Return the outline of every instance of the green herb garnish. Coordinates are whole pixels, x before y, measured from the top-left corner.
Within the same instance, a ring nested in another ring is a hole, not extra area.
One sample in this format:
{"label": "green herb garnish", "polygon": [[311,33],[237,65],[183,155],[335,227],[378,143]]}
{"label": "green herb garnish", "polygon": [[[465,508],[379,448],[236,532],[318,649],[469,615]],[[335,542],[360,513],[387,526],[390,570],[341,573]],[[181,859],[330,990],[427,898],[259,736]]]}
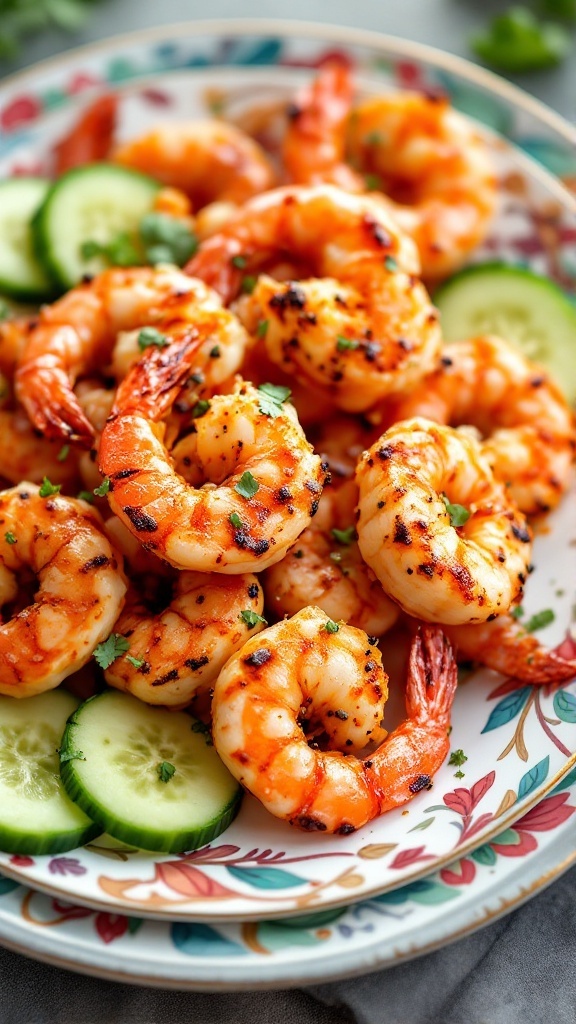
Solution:
{"label": "green herb garnish", "polygon": [[555,612],[551,609],[545,609],[540,612],[535,614],[525,623],[523,625],[526,632],[531,633],[542,628],[543,628],[553,622],[555,618]]}
{"label": "green herb garnish", "polygon": [[341,352],[349,350],[355,350],[359,348],[360,342],[356,340],[349,339],[341,335],[337,335],[336,341],[336,345],[337,351]]}
{"label": "green herb garnish", "polygon": [[259,408],[261,413],[272,418],[276,418],[282,411],[282,404],[290,398],[291,390],[287,387],[269,383],[265,383],[258,386],[259,396]]}
{"label": "green herb garnish", "polygon": [[567,56],[571,49],[571,38],[565,28],[551,22],[539,21],[532,11],[523,6],[513,6],[503,13],[494,17],[485,33],[476,37],[471,40],[471,47],[475,54],[488,64],[499,70],[516,73],[541,70],[555,66]]}
{"label": "green herb garnish", "polygon": [[130,646],[129,641],[126,637],[116,633],[112,633],[106,640],[97,645],[93,653],[93,655],[98,665],[105,670],[122,654],[127,652]]}
{"label": "green herb garnish", "polygon": [[104,497],[110,490],[111,482],[109,477],[105,477],[100,485],[94,488],[93,494],[99,497]]}
{"label": "green herb garnish", "polygon": [[9,545],[13,545],[17,543],[17,539],[13,532],[9,531],[6,531],[4,537],[5,535],[5,540]]}
{"label": "green herb garnish", "polygon": [[257,624],[261,623],[265,625],[267,624],[267,620],[257,613],[251,610],[244,610],[240,612],[240,616],[245,624],[250,628],[254,628]]}
{"label": "green herb garnish", "polygon": [[338,632],[340,628],[338,624],[331,620],[328,620],[324,625],[324,630],[329,633],[333,634]]}
{"label": "green herb garnish", "polygon": [[449,516],[451,526],[457,528],[463,526],[469,519],[471,515],[471,512],[463,506],[459,504],[454,504],[449,501],[446,495],[442,495],[442,498],[446,507],[446,510]]}
{"label": "green herb garnish", "polygon": [[331,534],[336,541],[341,544],[347,546],[351,545],[356,538],[356,530],[354,526],[350,526],[343,530],[336,528],[331,528]]}
{"label": "green herb garnish", "polygon": [[57,461],[62,462],[66,461],[68,457],[70,451],[70,447],[68,444],[64,444],[61,448],[57,455]]}
{"label": "green herb garnish", "polygon": [[167,336],[153,327],[148,326],[141,329],[138,335],[138,345],[141,351],[153,346],[160,348],[166,347],[169,343]]}
{"label": "green herb garnish", "polygon": [[47,477],[45,476],[39,490],[39,496],[43,498],[52,496],[59,493],[62,485],[60,484],[53,485]]}
{"label": "green herb garnish", "polygon": [[459,748],[451,753],[449,759],[448,764],[458,767],[461,767],[468,759],[461,748]]}
{"label": "green herb garnish", "polygon": [[257,323],[256,334],[257,338],[262,339],[266,335],[268,328],[269,324],[269,320],[262,320]]}
{"label": "green herb garnish", "polygon": [[176,770],[175,766],[168,762],[164,761],[157,765],[157,772],[159,780],[163,783],[168,783],[175,774]]}
{"label": "green herb garnish", "polygon": [[130,655],[126,655],[126,659],[134,668],[139,669],[145,664],[145,660],[136,658]]}
{"label": "green herb garnish", "polygon": [[196,403],[192,409],[191,414],[193,418],[200,418],[206,414],[210,408],[210,401],[206,399],[199,399]]}
{"label": "green herb garnish", "polygon": [[238,529],[242,529],[244,525],[241,518],[236,512],[232,512],[229,517],[229,521],[234,528]]}
{"label": "green herb garnish", "polygon": [[245,471],[234,488],[236,492],[246,499],[252,499],[258,491],[260,485],[249,471]]}

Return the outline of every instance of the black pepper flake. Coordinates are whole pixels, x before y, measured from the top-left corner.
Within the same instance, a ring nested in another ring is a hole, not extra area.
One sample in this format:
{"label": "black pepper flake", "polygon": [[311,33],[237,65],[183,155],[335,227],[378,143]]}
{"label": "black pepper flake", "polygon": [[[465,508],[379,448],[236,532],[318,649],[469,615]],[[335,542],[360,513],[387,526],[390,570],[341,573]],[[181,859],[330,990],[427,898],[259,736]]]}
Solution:
{"label": "black pepper flake", "polygon": [[429,787],[431,782],[430,776],[426,775],[420,775],[409,785],[409,789],[411,793],[415,794],[421,791],[421,790]]}
{"label": "black pepper flake", "polygon": [[270,544],[266,539],[256,540],[245,530],[238,530],[234,532],[233,541],[240,548],[244,550],[249,550],[258,555],[264,554],[270,548]]}
{"label": "black pepper flake", "polygon": [[256,667],[259,667],[267,663],[272,658],[272,652],[266,648],[260,648],[255,651],[244,659],[245,664]]}
{"label": "black pepper flake", "polygon": [[277,492],[277,499],[283,503],[291,499],[291,495],[290,491],[288,487],[284,485],[285,486],[281,486]]}
{"label": "black pepper flake", "polygon": [[376,662],[372,660],[369,661],[365,663],[364,672],[368,673],[374,670],[377,666],[376,667]]}
{"label": "black pepper flake", "polygon": [[407,525],[398,517],[396,516],[394,538],[394,542],[404,544],[402,545],[408,546],[412,544],[412,540]]}
{"label": "black pepper flake", "polygon": [[205,595],[198,595],[197,599],[196,597],[196,602],[197,604],[201,604],[204,603],[205,599]]}
{"label": "black pepper flake", "polygon": [[304,291],[296,285],[291,283],[287,289],[272,296],[269,303],[270,307],[278,309],[282,311],[288,308],[303,309],[306,304],[306,296]]}
{"label": "black pepper flake", "polygon": [[520,527],[513,523],[511,528],[514,536],[520,541],[524,543],[529,543],[531,539],[529,531],[524,527]]}
{"label": "black pepper flake", "polygon": [[311,504],[309,513],[311,517],[315,516],[318,510],[319,505],[319,501],[315,499]]}
{"label": "black pepper flake", "polygon": [[336,716],[339,720],[346,721],[348,718],[348,713],[342,709],[338,709],[334,712],[335,718]]}
{"label": "black pepper flake", "polygon": [[113,475],[113,480],[120,480],[129,478],[139,473],[141,471],[137,469],[128,469],[128,468],[119,471]]}
{"label": "black pepper flake", "polygon": [[394,450],[391,445],[386,445],[377,450],[377,454],[378,458],[383,461],[390,459],[393,454]]}
{"label": "black pepper flake", "polygon": [[207,656],[203,656],[195,660],[192,658],[185,660],[184,665],[193,671],[196,671],[209,663],[209,659]]}
{"label": "black pepper flake", "polygon": [[376,646],[378,641],[377,637],[368,635],[370,636],[367,637],[368,644],[371,646]]}
{"label": "black pepper flake", "polygon": [[110,560],[106,555],[102,554],[94,557],[87,562],[81,567],[80,572],[86,574],[92,570],[109,564]]}
{"label": "black pepper flake", "polygon": [[321,491],[321,487],[316,481],[312,480],[308,480],[305,482],[305,486],[312,494],[317,494]]}
{"label": "black pepper flake", "polygon": [[259,588],[257,584],[253,583],[248,586],[247,591],[249,597],[253,599],[257,598],[259,594]]}

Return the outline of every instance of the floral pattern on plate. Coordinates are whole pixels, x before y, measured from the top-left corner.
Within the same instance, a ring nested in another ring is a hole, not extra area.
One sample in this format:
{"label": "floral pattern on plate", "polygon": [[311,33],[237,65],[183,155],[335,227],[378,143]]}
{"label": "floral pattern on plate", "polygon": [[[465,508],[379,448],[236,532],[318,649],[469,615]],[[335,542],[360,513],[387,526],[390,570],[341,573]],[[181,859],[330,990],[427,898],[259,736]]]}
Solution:
{"label": "floral pattern on plate", "polygon": [[[94,906],[99,914],[117,916],[118,910],[171,919],[239,920],[312,912],[335,913],[342,905],[417,881],[434,868],[442,871],[457,853],[466,860],[476,846],[489,841],[548,793],[573,760],[576,743],[576,682],[555,691],[522,692],[488,672],[477,672],[461,687],[455,707],[452,746],[466,751],[465,784],[455,786],[454,770],[446,763],[433,781],[433,797],[424,791],[403,811],[394,811],[349,837],[304,835],[269,817],[250,797],[219,845],[176,858],[131,851],[105,839],[57,858],[14,858],[0,854],[0,871],[63,900]],[[514,105],[511,87],[490,91],[488,74],[477,84],[460,63],[442,55],[424,60],[408,45],[348,40],[344,30],[318,30],[307,35],[250,32],[247,25],[222,34],[195,26],[174,36],[168,29],[78,52],[10,80],[0,90],[0,174],[47,172],[52,146],[96,87],[121,86],[120,135],[134,134],[164,116],[201,116],[214,110],[235,117],[261,99],[263,81],[271,100],[283,102],[317,65],[331,55],[353,63],[365,91],[397,86],[448,90],[459,105],[502,134],[488,133],[500,180],[501,206],[486,244],[473,255],[475,259],[497,258],[525,263],[570,287],[576,268],[576,206],[555,179],[504,141],[530,139],[530,151],[553,164],[569,179],[576,171],[567,133],[554,133],[553,118],[540,120],[528,101]],[[572,494],[550,518],[548,532],[538,536],[534,556],[537,572],[528,585],[525,605],[528,615],[551,607],[556,619],[541,635],[546,642],[561,643],[571,622],[576,564]]]}

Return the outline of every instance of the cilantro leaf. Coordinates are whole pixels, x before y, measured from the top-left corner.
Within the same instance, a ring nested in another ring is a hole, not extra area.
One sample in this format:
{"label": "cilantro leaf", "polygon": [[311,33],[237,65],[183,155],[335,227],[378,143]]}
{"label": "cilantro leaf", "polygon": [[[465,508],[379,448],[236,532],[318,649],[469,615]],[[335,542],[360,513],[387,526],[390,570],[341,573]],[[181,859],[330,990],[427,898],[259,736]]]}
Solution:
{"label": "cilantro leaf", "polygon": [[232,512],[229,517],[229,521],[234,528],[238,529],[242,529],[244,525],[240,516],[236,512]]}
{"label": "cilantro leaf", "polygon": [[555,66],[565,58],[571,49],[571,38],[562,26],[549,22],[541,22],[528,8],[521,6],[514,6],[494,18],[489,25],[487,31],[471,40],[471,48],[484,62],[500,70],[510,72],[525,72],[545,69]]}
{"label": "cilantro leaf", "polygon": [[78,491],[77,498],[85,501],[90,504],[94,504],[94,496],[92,492],[84,490]]}
{"label": "cilantro leaf", "polygon": [[329,633],[333,634],[338,632],[340,628],[338,624],[331,620],[328,620],[324,625],[324,630]]}
{"label": "cilantro leaf", "polygon": [[141,351],[143,351],[147,348],[153,346],[163,348],[169,344],[168,338],[162,333],[155,328],[147,326],[141,329],[138,336],[138,345]]}
{"label": "cilantro leaf", "polygon": [[246,275],[242,280],[241,291],[246,294],[252,294],[256,286],[258,278],[254,275]]}
{"label": "cilantro leaf", "polygon": [[331,534],[338,543],[348,546],[356,539],[356,530],[354,526],[350,526],[343,530],[336,528],[331,528]]}
{"label": "cilantro leaf", "polygon": [[282,411],[282,404],[290,398],[291,390],[287,387],[269,383],[265,383],[258,386],[259,396],[259,408],[261,413],[272,418],[276,418]]}
{"label": "cilantro leaf", "polygon": [[61,484],[53,485],[49,479],[45,476],[39,490],[39,496],[43,498],[52,496],[59,493],[61,489]]}
{"label": "cilantro leaf", "polygon": [[553,622],[555,618],[555,612],[551,609],[546,609],[533,615],[527,622],[523,624],[526,632],[531,633],[548,625]]}
{"label": "cilantro leaf", "polygon": [[392,255],[387,255],[384,259],[384,267],[391,272],[395,272],[398,268],[398,264],[396,259]]}
{"label": "cilantro leaf", "polygon": [[446,495],[441,495],[450,519],[450,526],[457,528],[463,526],[469,519],[472,513],[463,506],[459,504],[452,504],[448,499]]}
{"label": "cilantro leaf", "polygon": [[342,352],[349,350],[354,350],[358,349],[360,345],[359,341],[347,338],[341,335],[337,335],[337,341],[336,345],[337,351]]}
{"label": "cilantro leaf", "polygon": [[175,766],[165,760],[157,765],[157,772],[159,780],[163,783],[168,783],[176,772]]}
{"label": "cilantro leaf", "polygon": [[68,457],[70,451],[70,447],[68,444],[64,444],[61,448],[57,455],[57,461],[62,462],[66,461]]}
{"label": "cilantro leaf", "polygon": [[206,414],[210,408],[210,401],[206,399],[199,399],[196,403],[192,409],[191,414],[193,418],[200,418]]}
{"label": "cilantro leaf", "polygon": [[153,264],[163,262],[174,263],[179,266],[183,266],[195,253],[198,247],[198,238],[184,219],[161,213],[152,212],[145,215],[140,222],[139,233],[145,248],[145,254],[148,261]]}
{"label": "cilantro leaf", "polygon": [[234,488],[236,492],[246,499],[250,499],[255,496],[260,486],[253,476],[249,471],[245,471]]}
{"label": "cilantro leaf", "polygon": [[251,610],[241,610],[240,616],[245,624],[250,628],[254,628],[258,623],[267,624],[267,620],[257,613]]}
{"label": "cilantro leaf", "polygon": [[261,339],[264,338],[267,332],[269,324],[269,320],[262,320],[257,323],[256,334],[257,338]]}
{"label": "cilantro leaf", "polygon": [[518,605],[511,609],[509,614],[516,619],[520,619],[524,614],[524,609],[522,605]]}
{"label": "cilantro leaf", "polygon": [[237,269],[244,269],[248,263],[246,256],[240,254],[235,256],[231,260],[231,264]]}
{"label": "cilantro leaf", "polygon": [[6,531],[5,535],[5,540],[9,545],[13,545],[17,543],[17,539],[13,532],[9,531]]}
{"label": "cilantro leaf", "polygon": [[468,759],[461,748],[451,752],[449,759],[448,764],[458,767],[461,767]]}
{"label": "cilantro leaf", "polygon": [[136,658],[131,655],[127,654],[126,659],[134,668],[139,669],[145,664],[145,660]]}
{"label": "cilantro leaf", "polygon": [[129,641],[126,637],[116,633],[112,633],[106,640],[97,645],[93,653],[93,655],[98,665],[105,670],[122,654],[128,651],[130,646]]}
{"label": "cilantro leaf", "polygon": [[97,496],[101,497],[105,496],[110,490],[111,482],[109,477],[104,477],[101,483],[98,487],[94,488],[93,494]]}

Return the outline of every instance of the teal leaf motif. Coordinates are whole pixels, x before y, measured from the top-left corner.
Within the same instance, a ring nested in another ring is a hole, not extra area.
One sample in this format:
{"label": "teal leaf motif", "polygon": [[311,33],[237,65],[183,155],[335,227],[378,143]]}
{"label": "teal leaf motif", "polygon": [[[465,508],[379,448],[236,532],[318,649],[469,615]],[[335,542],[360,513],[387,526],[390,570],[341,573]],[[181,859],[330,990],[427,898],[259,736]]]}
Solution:
{"label": "teal leaf motif", "polygon": [[458,889],[453,886],[448,887],[441,883],[430,879],[416,881],[400,888],[377,897],[371,902],[386,904],[398,905],[410,900],[423,905],[433,905],[443,903],[455,898],[458,894]]}
{"label": "teal leaf motif", "polygon": [[19,887],[20,883],[12,879],[0,876],[0,896],[5,895],[13,891]]}
{"label": "teal leaf motif", "polygon": [[576,698],[573,694],[559,689],[554,696],[553,705],[554,711],[558,717],[563,721],[572,724],[576,723]]}
{"label": "teal leaf motif", "polygon": [[509,828],[493,838],[492,842],[497,845],[508,846],[515,846],[520,844],[521,838],[518,832],[513,828]]}
{"label": "teal leaf motif", "polygon": [[142,919],[130,917],[128,920],[128,934],[133,935],[139,931],[143,924],[143,920]]}
{"label": "teal leaf motif", "polygon": [[518,789],[518,800],[522,799],[531,793],[546,779],[549,769],[549,756],[547,755],[544,759],[523,775],[520,781]]}
{"label": "teal leaf motif", "polygon": [[481,733],[486,733],[502,726],[508,723],[518,715],[525,705],[532,690],[532,687],[523,687],[505,696],[493,709],[485,726]]}
{"label": "teal leaf motif", "polygon": [[171,937],[176,948],[186,955],[195,956],[230,956],[243,955],[248,951],[239,944],[229,939],[212,927],[201,923],[178,922],[171,925]]}
{"label": "teal leaf motif", "polygon": [[487,866],[491,866],[495,864],[497,860],[497,856],[495,852],[489,844],[485,844],[472,852],[470,856],[476,863]]}
{"label": "teal leaf motif", "polygon": [[325,940],[318,937],[305,927],[299,927],[297,921],[291,926],[278,921],[263,921],[257,925],[257,938],[259,943],[271,952],[288,947],[305,946],[313,946]]}
{"label": "teal leaf motif", "polygon": [[271,923],[280,923],[283,927],[292,928],[320,928],[337,920],[347,912],[347,907],[341,907],[339,908],[326,910],[304,915],[300,915],[295,918],[289,918],[280,922],[268,922]]}
{"label": "teal leaf motif", "polygon": [[256,888],[268,890],[288,888],[305,885],[307,880],[281,869],[270,867],[245,868],[234,866],[227,866],[227,871],[235,878]]}
{"label": "teal leaf motif", "polygon": [[427,818],[418,823],[417,825],[412,828],[407,831],[411,832],[419,830],[425,830],[434,822],[435,818],[431,817],[432,818]]}
{"label": "teal leaf motif", "polygon": [[552,792],[556,793],[569,788],[576,782],[576,764],[564,777],[557,785]]}

